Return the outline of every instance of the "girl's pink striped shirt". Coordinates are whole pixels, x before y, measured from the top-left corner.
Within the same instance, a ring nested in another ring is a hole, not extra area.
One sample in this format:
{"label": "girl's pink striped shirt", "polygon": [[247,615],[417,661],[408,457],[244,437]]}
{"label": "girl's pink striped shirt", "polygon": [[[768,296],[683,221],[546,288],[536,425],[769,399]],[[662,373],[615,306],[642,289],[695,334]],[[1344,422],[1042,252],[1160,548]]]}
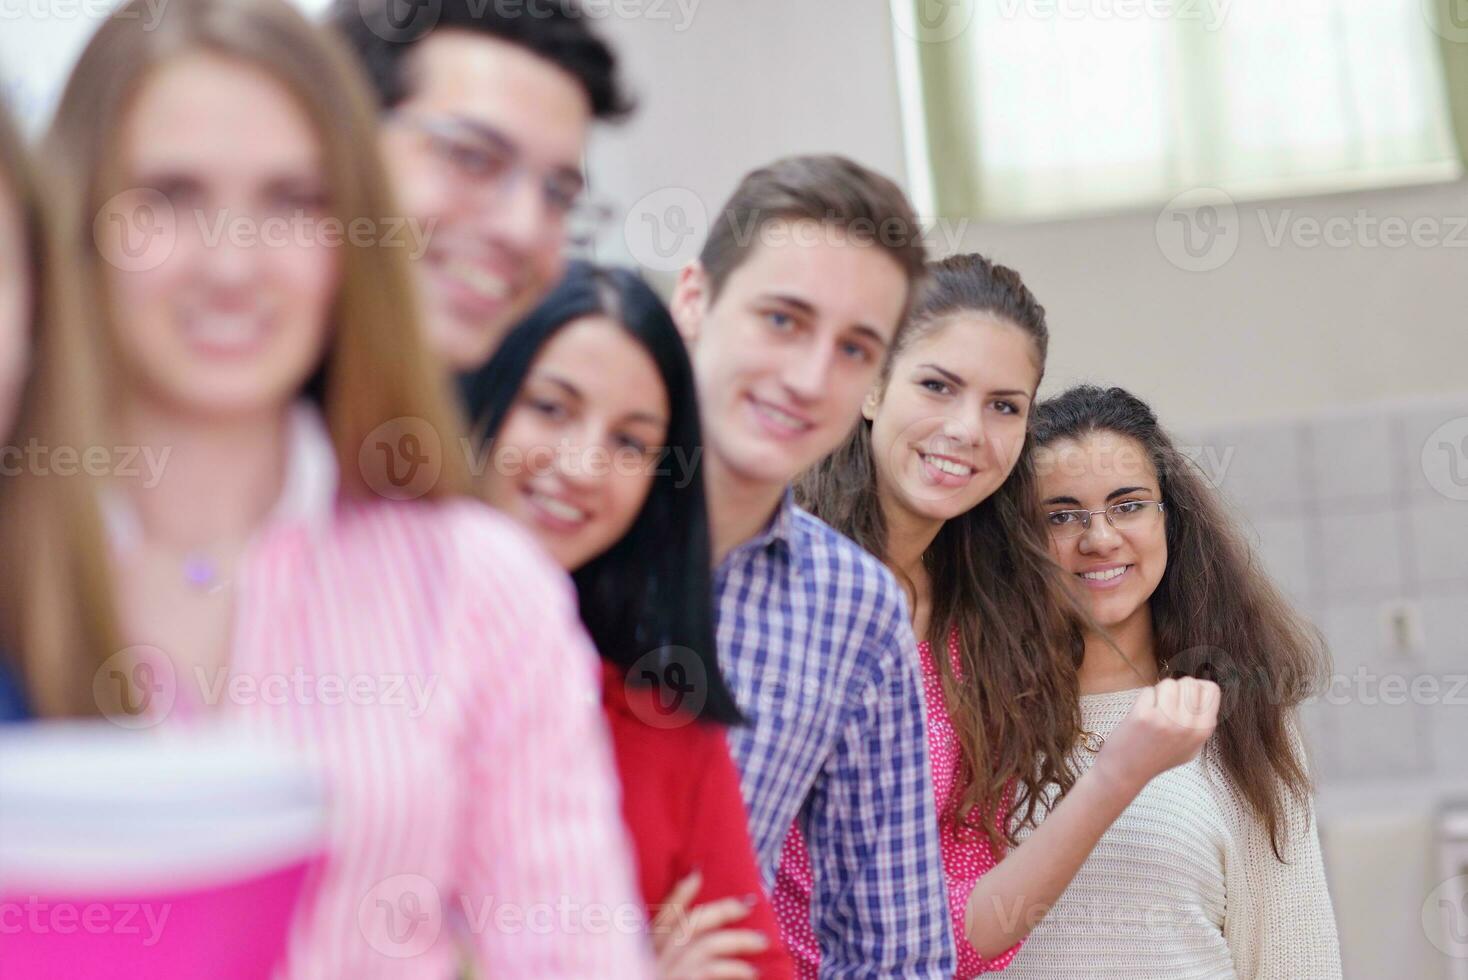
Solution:
{"label": "girl's pink striped shirt", "polygon": [[[273,516],[235,569],[233,640],[226,676],[176,675],[168,726],[222,716],[265,738],[285,740],[324,772],[329,796],[329,850],[319,881],[294,920],[283,977],[367,980],[450,980],[469,952],[489,977],[647,977],[652,971],[600,698],[600,664],[578,620],[571,584],[525,533],[480,503],[339,502],[331,444],[317,413],[301,407],[293,415],[285,490]],[[130,530],[125,511],[109,500],[114,547],[125,550]]]}

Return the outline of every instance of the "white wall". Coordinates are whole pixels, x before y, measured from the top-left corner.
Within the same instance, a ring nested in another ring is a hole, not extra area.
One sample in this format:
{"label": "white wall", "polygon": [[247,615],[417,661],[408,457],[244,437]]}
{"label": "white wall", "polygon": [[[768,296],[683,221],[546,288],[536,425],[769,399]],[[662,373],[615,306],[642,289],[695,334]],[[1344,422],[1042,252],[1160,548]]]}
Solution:
{"label": "white wall", "polygon": [[[1432,218],[1446,237],[1454,214],[1468,222],[1468,185],[1458,183],[1269,203],[1262,223],[1253,204],[1239,204],[1237,250],[1213,272],[1186,272],[1168,261],[1158,243],[1156,210],[1021,226],[971,223],[959,247],[981,250],[1019,269],[1050,312],[1054,335],[1049,388],[1084,378],[1122,383],[1153,401],[1166,421],[1185,429],[1311,413],[1347,402],[1468,389],[1468,331],[1458,288],[1468,267],[1468,227],[1457,233],[1458,247],[1305,247],[1266,239],[1287,208],[1293,218],[1367,215]],[[891,24],[886,3],[864,0],[702,0],[685,29],[648,17],[607,20],[642,97],[642,108],[631,123],[598,139],[590,158],[594,187],[624,209],[652,192],[655,221],[677,205],[689,213],[689,191],[706,212],[717,208],[744,171],[784,153],[840,151],[900,180],[904,158]],[[649,258],[646,218],[635,212],[625,234],[610,235],[599,252],[601,258]]]}
{"label": "white wall", "polygon": [[[1018,267],[1050,313],[1053,337],[1047,390],[1082,379],[1121,383],[1152,401],[1164,420],[1223,465],[1212,472],[1253,525],[1266,565],[1325,630],[1341,673],[1456,676],[1468,657],[1468,520],[1454,462],[1438,455],[1447,435],[1468,433],[1468,334],[1462,288],[1468,268],[1468,184],[1457,183],[1235,205],[1231,255],[1210,251],[1207,271],[1190,272],[1170,233],[1178,227],[1160,209],[1030,225],[970,224],[957,245]],[[787,152],[838,150],[898,178],[905,171],[892,29],[884,2],[860,0],[704,0],[685,32],[633,19],[608,24],[642,89],[643,109],[625,130],[598,140],[590,159],[594,188],[624,208],[652,193],[653,199],[601,243],[599,257],[668,263],[649,246],[644,211],[671,233],[674,208],[715,210],[744,171]],[[1323,792],[1320,817],[1351,980],[1379,976],[1378,963],[1397,963],[1399,975],[1443,976],[1445,961],[1421,930],[1421,906],[1434,884],[1432,824],[1446,789],[1468,777],[1461,748],[1468,729],[1463,710],[1439,703],[1390,706],[1347,691],[1348,704],[1312,702],[1304,718],[1316,773],[1332,792],[1360,787],[1385,804],[1364,824],[1356,807]],[[1369,219],[1431,219],[1426,231],[1455,236],[1456,246],[1373,247],[1348,222],[1346,248],[1310,243],[1307,220],[1354,219],[1359,210]],[[1391,646],[1381,625],[1404,602],[1413,612],[1421,640],[1408,652]],[[1415,838],[1380,827],[1421,827]],[[1283,217],[1284,239],[1270,242]]]}
{"label": "white wall", "polygon": [[[102,18],[123,5],[117,0],[0,0],[0,97],[29,133],[38,134],[47,122],[73,64]],[[150,26],[166,11],[169,0],[143,0],[138,14],[145,26]],[[317,17],[333,0],[292,0],[309,15]]]}
{"label": "white wall", "polygon": [[[981,250],[1021,270],[1050,312],[1054,335],[1048,389],[1083,378],[1122,383],[1153,401],[1166,420],[1183,429],[1307,414],[1346,403],[1468,389],[1468,334],[1457,287],[1468,264],[1468,228],[1458,233],[1450,218],[1468,221],[1468,185],[1458,183],[1276,202],[1238,206],[1238,245],[1230,260],[1210,272],[1188,272],[1169,262],[1158,242],[1154,210],[1033,225],[945,224],[940,233],[962,233],[956,247]],[[630,123],[598,132],[589,158],[594,192],[614,206],[615,228],[598,242],[599,258],[641,262],[662,279],[697,247],[706,226],[697,219],[717,209],[744,171],[786,153],[840,151],[901,181],[906,178],[892,22],[881,0],[615,0],[601,25],[618,46],[642,106]],[[51,15],[13,19],[21,0],[0,1],[0,80],[7,81],[12,103],[35,129],[47,113],[70,63],[90,32],[96,17]],[[1362,209],[1371,217],[1430,218],[1443,238],[1455,234],[1457,247],[1306,247],[1267,239],[1281,216],[1349,219]],[[300,0],[308,10],[320,10],[328,0]],[[649,236],[660,230],[661,252]]]}

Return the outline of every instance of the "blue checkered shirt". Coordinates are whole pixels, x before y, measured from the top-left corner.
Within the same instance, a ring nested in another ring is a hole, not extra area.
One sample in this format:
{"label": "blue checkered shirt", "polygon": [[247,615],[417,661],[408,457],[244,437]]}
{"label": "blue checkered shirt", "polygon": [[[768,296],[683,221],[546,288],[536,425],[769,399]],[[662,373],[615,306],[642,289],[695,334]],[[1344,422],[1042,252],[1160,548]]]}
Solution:
{"label": "blue checkered shirt", "polygon": [[729,730],[729,745],[739,767],[752,836],[766,888],[770,890],[782,844],[791,823],[798,819],[807,840],[815,881],[810,915],[821,948],[820,977],[952,978],[956,964],[930,775],[919,663],[904,596],[890,572],[862,548],[798,507],[788,492],[769,527],[729,553],[715,574],[720,666],[750,724]]}

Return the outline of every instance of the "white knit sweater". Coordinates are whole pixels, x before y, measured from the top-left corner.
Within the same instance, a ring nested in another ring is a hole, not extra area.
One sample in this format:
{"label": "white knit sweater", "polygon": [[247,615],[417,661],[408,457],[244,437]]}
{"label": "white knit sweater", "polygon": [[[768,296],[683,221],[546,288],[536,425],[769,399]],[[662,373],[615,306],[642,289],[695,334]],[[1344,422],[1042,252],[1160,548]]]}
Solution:
{"label": "white knit sweater", "polygon": [[[1267,832],[1218,764],[1200,759],[1156,777],[1109,829],[1047,917],[1034,929],[1004,975],[1008,980],[1096,978],[1100,980],[1185,980],[1211,978],[1246,980],[1339,980],[1341,973],[1336,927],[1325,880],[1312,807],[1287,803],[1286,865],[1274,858]],[[1084,728],[1107,737],[1126,716],[1140,689],[1081,697]],[[1076,755],[1082,772],[1089,768],[1096,756],[1083,750]]]}

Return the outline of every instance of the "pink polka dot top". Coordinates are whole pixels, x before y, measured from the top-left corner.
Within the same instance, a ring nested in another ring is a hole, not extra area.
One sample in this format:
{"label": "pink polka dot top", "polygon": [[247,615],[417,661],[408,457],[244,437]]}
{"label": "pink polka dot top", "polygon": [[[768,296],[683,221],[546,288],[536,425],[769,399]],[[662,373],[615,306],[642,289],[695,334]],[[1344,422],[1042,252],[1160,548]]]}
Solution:
{"label": "pink polka dot top", "polygon": [[[970,892],[980,877],[996,865],[985,834],[969,832],[960,834],[948,814],[957,790],[956,781],[962,749],[945,705],[940,669],[926,640],[918,645],[923,677],[929,751],[940,827],[940,843],[958,956],[957,980],[962,980],[1005,968],[1019,950],[1019,944],[995,959],[986,960],[964,939],[964,913]],[[820,950],[809,916],[814,880],[806,843],[797,825],[792,825],[783,847],[772,900],[784,941],[795,959],[797,977],[815,979],[818,974]],[[955,632],[949,636],[947,653],[956,671],[962,669]]]}

